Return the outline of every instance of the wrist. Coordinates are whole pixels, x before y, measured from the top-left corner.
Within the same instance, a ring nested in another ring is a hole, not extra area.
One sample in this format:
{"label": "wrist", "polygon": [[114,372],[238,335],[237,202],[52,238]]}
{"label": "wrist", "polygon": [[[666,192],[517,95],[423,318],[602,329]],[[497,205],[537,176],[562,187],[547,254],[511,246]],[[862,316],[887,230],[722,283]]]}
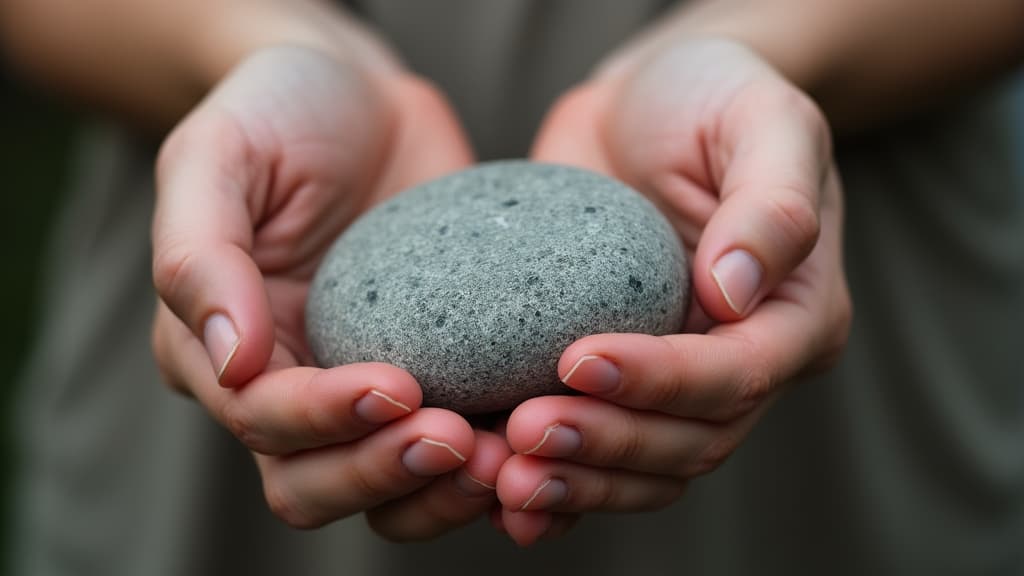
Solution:
{"label": "wrist", "polygon": [[792,83],[806,92],[815,94],[827,80],[840,38],[828,31],[834,28],[810,7],[801,15],[779,7],[786,2],[754,2],[722,0],[687,4],[669,14],[598,66],[596,77],[609,78],[625,75],[657,54],[683,43],[714,39],[734,42],[745,46]]}
{"label": "wrist", "polygon": [[239,0],[214,3],[199,26],[190,60],[193,73],[193,80],[203,93],[212,88],[243,59],[258,50],[277,45],[289,45],[311,48],[359,70],[372,79],[399,73],[402,69],[401,63],[388,46],[353,18],[337,8],[319,0],[300,0],[289,2],[273,0]]}

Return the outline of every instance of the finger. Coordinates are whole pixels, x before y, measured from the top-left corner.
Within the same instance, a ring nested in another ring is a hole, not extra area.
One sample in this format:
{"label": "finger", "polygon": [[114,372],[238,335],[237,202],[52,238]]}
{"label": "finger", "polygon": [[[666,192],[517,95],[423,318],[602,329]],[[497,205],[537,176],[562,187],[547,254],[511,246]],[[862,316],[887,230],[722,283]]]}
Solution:
{"label": "finger", "polygon": [[603,142],[603,128],[595,119],[604,117],[605,92],[586,84],[574,89],[559,98],[546,117],[533,144],[530,156],[535,161],[569,165],[592,170],[611,176],[612,170]]}
{"label": "finger", "polygon": [[574,343],[565,351],[558,365],[559,374],[567,386],[622,406],[640,410],[652,410],[678,417],[724,422],[750,410],[763,399],[768,387],[767,376],[760,372],[770,366],[751,342],[742,339],[715,335],[713,330],[706,335],[690,334],[658,337],[638,334],[605,334],[586,337]]}
{"label": "finger", "polygon": [[723,115],[720,144],[724,161],[724,173],[720,187],[721,204],[707,223],[698,245],[693,265],[695,289],[703,307],[715,319],[727,321],[743,317],[808,256],[817,242],[821,226],[819,215],[822,191],[830,162],[830,138],[824,117],[810,99],[781,81],[773,80],[754,84],[741,93]]}
{"label": "finger", "polygon": [[436,480],[424,488],[402,498],[390,501],[367,512],[366,517],[371,527],[379,534],[393,541],[403,541],[428,539],[469,523],[490,510],[496,502],[495,486],[501,465],[513,454],[507,444],[501,437],[489,432],[477,430],[474,453],[467,463],[457,470]]}
{"label": "finger", "polygon": [[253,222],[246,199],[268,175],[260,171],[251,159],[242,130],[227,119],[207,115],[186,123],[169,137],[161,151],[157,174],[157,202],[152,229],[153,251],[153,278],[159,296],[203,343],[217,379],[225,386],[240,386],[263,369],[273,350],[273,323],[261,273],[250,256]]}
{"label": "finger", "polygon": [[568,348],[559,364],[559,373],[569,387],[623,406],[641,410],[653,410],[674,416],[717,422],[729,422],[752,411],[769,398],[780,384],[793,376],[816,356],[816,344],[807,335],[811,322],[801,320],[802,312],[795,312],[793,306],[773,300],[762,305],[755,315],[745,320],[743,326],[720,325],[705,335],[687,334],[660,337],[636,334],[609,334],[592,336],[579,340]]}
{"label": "finger", "polygon": [[[604,468],[595,468],[559,460],[520,455],[509,458],[498,477],[497,494],[504,508],[519,512],[553,512],[572,513],[595,512],[631,512],[657,510],[677,500],[685,490],[686,482],[675,478]],[[506,529],[512,530],[508,523],[508,517],[504,517]]]}
{"label": "finger", "polygon": [[272,511],[289,525],[301,528],[313,528],[380,505],[387,501],[404,496],[430,483],[437,477],[462,466],[474,454],[474,433],[466,421],[451,411],[429,408],[424,408],[356,442],[332,446],[287,457],[256,456],[262,475],[265,496]]}
{"label": "finger", "polygon": [[[389,162],[383,173],[384,177],[378,188],[378,201],[415,185],[467,167],[473,162],[473,153],[458,120],[440,91],[426,80],[407,75],[388,77],[384,92],[391,94],[402,104],[395,109],[398,115],[397,128]],[[435,146],[423,146],[424,141],[441,143]]]}
{"label": "finger", "polygon": [[251,450],[265,454],[285,454],[353,440],[362,437],[386,423],[405,416],[420,407],[422,397],[421,390],[410,374],[396,367],[378,363],[353,364],[326,370],[294,366],[294,359],[282,359],[276,369],[260,375],[243,388],[227,389],[218,386],[202,346],[170,311],[162,307],[156,323],[160,342],[155,351],[162,371],[172,383],[176,383],[198,399],[214,417]]}
{"label": "finger", "polygon": [[502,531],[506,533],[521,547],[528,547],[540,540],[547,540],[556,539],[568,533],[581,517],[577,514],[570,514],[543,512],[522,512],[503,509],[499,509],[497,522],[502,526]]}
{"label": "finger", "polygon": [[529,400],[516,408],[509,421],[507,436],[510,445],[517,453],[548,458],[558,458],[590,466],[616,468],[646,473],[687,478],[706,473],[718,466],[725,457],[735,449],[744,434],[735,424],[728,426],[680,418],[653,411],[639,411],[622,407],[593,397],[550,396]]}
{"label": "finger", "polygon": [[501,523],[506,534],[519,546],[523,548],[531,546],[543,537],[552,526],[554,517],[552,513],[544,511],[522,511],[501,509]]}

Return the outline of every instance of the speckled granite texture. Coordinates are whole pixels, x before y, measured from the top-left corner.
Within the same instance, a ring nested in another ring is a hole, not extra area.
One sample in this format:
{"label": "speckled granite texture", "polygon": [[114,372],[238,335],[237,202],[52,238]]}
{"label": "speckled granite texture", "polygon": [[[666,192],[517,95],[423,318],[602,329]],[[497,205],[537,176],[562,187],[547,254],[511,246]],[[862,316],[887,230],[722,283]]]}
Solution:
{"label": "speckled granite texture", "polygon": [[688,297],[688,277],[683,250],[669,223],[645,198],[614,180],[579,169],[517,161],[485,164],[411,189],[378,206],[354,223],[329,250],[311,286],[306,315],[309,343],[322,367],[365,361],[385,361],[410,371],[424,388],[424,405],[446,407],[467,415],[511,408],[530,397],[567,392],[557,377],[556,363],[565,347],[584,335],[609,332],[674,333],[682,328]]}

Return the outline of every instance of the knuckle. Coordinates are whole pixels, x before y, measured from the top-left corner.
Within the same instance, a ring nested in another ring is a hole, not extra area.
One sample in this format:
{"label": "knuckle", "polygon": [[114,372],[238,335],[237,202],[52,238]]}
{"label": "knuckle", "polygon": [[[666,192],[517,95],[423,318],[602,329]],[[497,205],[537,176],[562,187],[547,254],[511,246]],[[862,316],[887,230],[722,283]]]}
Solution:
{"label": "knuckle", "polygon": [[387,474],[376,468],[372,469],[359,465],[353,465],[350,470],[350,491],[363,501],[369,503],[379,503],[390,499],[396,495],[395,484]]}
{"label": "knuckle", "polygon": [[737,412],[744,414],[757,407],[767,399],[774,389],[774,380],[767,369],[759,367],[748,371],[738,384],[737,393]]}
{"label": "knuckle", "polygon": [[244,445],[250,449],[262,453],[270,452],[257,428],[251,415],[242,402],[236,401],[226,401],[221,408],[221,419],[225,427]]}
{"label": "knuckle", "polygon": [[[776,380],[767,362],[754,360],[754,364],[750,366],[740,375],[735,383],[731,401],[725,408],[720,420],[725,421],[731,421],[749,413],[767,400],[775,390]],[[753,350],[748,356],[753,359],[762,358]]]}
{"label": "knuckle", "polygon": [[769,212],[773,222],[798,251],[801,260],[809,254],[817,242],[820,234],[821,226],[817,208],[808,196],[795,187],[782,188],[770,201]]}
{"label": "knuckle", "polygon": [[316,517],[305,510],[301,505],[298,498],[294,494],[284,483],[267,477],[264,482],[264,496],[270,511],[279,519],[287,525],[293,528],[307,530],[318,528],[326,524],[326,520]]}
{"label": "knuckle", "polygon": [[184,279],[188,277],[194,267],[194,252],[183,242],[165,238],[160,247],[155,250],[153,261],[153,279],[156,290],[162,297],[167,297],[177,293]]}
{"label": "knuckle", "polygon": [[589,496],[584,506],[590,510],[603,511],[611,511],[616,508],[616,504],[619,500],[619,491],[616,483],[606,474],[596,475],[594,480],[588,483]]}
{"label": "knuckle", "polygon": [[[320,444],[327,443],[335,439],[338,426],[337,419],[329,418],[325,413],[323,404],[318,401],[307,401],[301,403],[299,410],[306,431],[312,441]],[[316,399],[320,398],[317,394],[317,386],[318,376],[322,373],[318,372],[306,381],[305,392],[298,398]]]}
{"label": "knuckle", "polygon": [[602,458],[604,465],[623,465],[637,461],[644,447],[644,443],[640,433],[636,415],[629,411],[624,411],[622,428],[619,433],[610,436],[611,441],[607,451]]}
{"label": "knuckle", "polygon": [[641,387],[647,394],[646,403],[652,409],[670,411],[674,408],[685,404],[686,400],[685,387],[684,383],[687,382],[686,375],[678,364],[672,364],[667,370],[657,381]]}
{"label": "knuckle", "polygon": [[707,445],[701,452],[694,462],[689,473],[691,477],[699,476],[707,474],[713,471],[723,464],[734,451],[736,447],[735,441],[730,437],[722,437],[716,439]]}

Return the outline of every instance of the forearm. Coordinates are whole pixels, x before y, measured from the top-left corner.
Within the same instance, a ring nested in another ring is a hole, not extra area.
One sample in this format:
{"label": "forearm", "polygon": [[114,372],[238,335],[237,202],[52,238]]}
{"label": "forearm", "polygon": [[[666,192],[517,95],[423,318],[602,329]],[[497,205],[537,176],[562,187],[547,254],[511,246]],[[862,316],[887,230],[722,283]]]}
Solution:
{"label": "forearm", "polygon": [[1011,0],[707,0],[695,4],[687,3],[638,44],[651,45],[695,36],[720,35],[734,38],[751,46],[793,81],[814,96],[835,125],[840,127],[861,126],[920,105],[927,105],[961,87],[991,77],[1021,61],[1024,51],[1024,1]]}
{"label": "forearm", "polygon": [[2,34],[13,62],[40,81],[104,109],[159,130],[170,128],[223,74],[248,53],[268,45],[286,43],[314,46],[372,67],[388,68],[395,65],[388,51],[357,24],[336,9],[318,0],[95,0],[8,0],[0,3]]}

